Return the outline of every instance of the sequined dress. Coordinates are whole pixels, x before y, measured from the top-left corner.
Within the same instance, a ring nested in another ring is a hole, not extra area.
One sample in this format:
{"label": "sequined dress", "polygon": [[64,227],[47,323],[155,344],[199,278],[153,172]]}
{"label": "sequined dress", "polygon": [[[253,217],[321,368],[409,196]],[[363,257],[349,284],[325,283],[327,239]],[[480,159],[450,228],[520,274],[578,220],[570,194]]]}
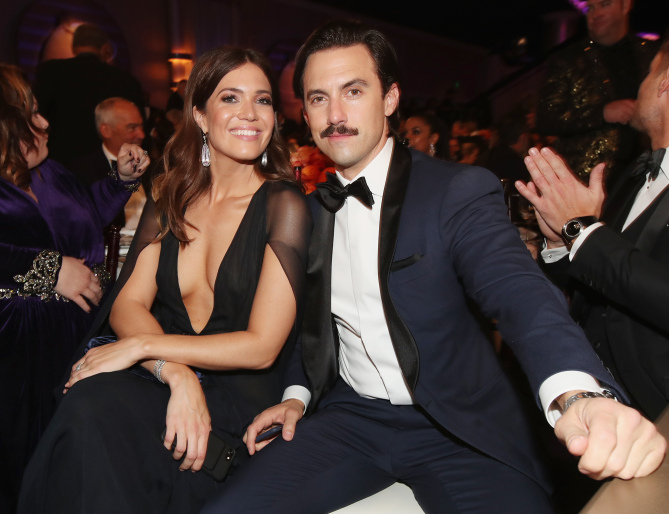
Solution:
{"label": "sequined dress", "polygon": [[621,173],[633,158],[641,152],[639,134],[627,125],[606,122],[603,114],[605,105],[615,100],[630,98],[635,98],[640,84],[648,73],[649,65],[657,50],[657,43],[629,35],[607,48],[586,38],[553,55],[549,63],[546,80],[540,92],[537,110],[537,129],[544,135],[559,136],[555,145],[556,150],[563,155],[573,170],[586,181],[593,167],[605,161],[610,176],[615,177]]}
{"label": "sequined dress", "polygon": [[53,297],[47,300],[35,295],[24,296],[22,286],[13,277],[29,273],[36,257],[44,250],[56,251],[63,255],[84,259],[88,266],[104,263],[104,247],[102,229],[128,200],[130,193],[112,179],[105,179],[88,188],[84,187],[63,167],[55,161],[47,160],[32,172],[31,189],[38,200],[37,204],[26,192],[0,177],[0,374],[3,383],[0,411],[0,477],[0,512],[12,512],[22,473],[55,408],[53,389],[61,380],[76,348],[93,321],[95,312],[87,313],[74,303]]}

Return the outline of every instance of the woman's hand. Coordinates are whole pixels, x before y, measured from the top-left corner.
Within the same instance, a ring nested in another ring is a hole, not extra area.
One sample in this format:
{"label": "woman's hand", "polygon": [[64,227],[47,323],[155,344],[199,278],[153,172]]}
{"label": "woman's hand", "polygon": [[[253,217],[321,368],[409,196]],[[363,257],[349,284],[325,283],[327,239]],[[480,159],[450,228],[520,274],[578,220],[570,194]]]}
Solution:
{"label": "woman's hand", "polygon": [[167,409],[166,422],[166,433],[164,441],[165,447],[171,450],[176,437],[176,444],[173,455],[175,461],[186,455],[180,466],[181,471],[189,469],[194,472],[201,469],[206,453],[209,435],[211,428],[211,420],[203,390],[195,373],[188,367],[180,364],[166,363],[162,370],[161,375],[172,391]]}
{"label": "woman's hand", "polygon": [[84,260],[63,256],[61,267],[57,282],[54,287],[54,291],[77,304],[80,308],[86,312],[90,312],[91,309],[85,299],[87,299],[95,305],[98,305],[103,293],[98,277],[84,264]]}
{"label": "woman's hand", "polygon": [[129,181],[139,179],[147,168],[150,162],[148,155],[140,146],[126,143],[121,146],[117,159],[117,166],[119,177],[122,181]]}
{"label": "woman's hand", "polygon": [[139,361],[144,359],[141,353],[141,347],[146,337],[150,337],[150,335],[142,335],[125,338],[114,343],[111,343],[90,349],[80,360],[76,362],[72,368],[71,375],[68,381],[65,385],[66,389],[64,393],[78,381],[100,373],[116,371],[126,369],[130,367]]}

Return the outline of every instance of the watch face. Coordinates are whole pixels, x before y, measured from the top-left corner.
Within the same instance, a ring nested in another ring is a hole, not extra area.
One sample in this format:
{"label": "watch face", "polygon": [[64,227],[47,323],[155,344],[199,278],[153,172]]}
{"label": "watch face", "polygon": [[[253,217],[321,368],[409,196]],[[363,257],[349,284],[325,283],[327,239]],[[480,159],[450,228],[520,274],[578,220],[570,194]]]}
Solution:
{"label": "watch face", "polygon": [[564,232],[567,237],[574,238],[580,234],[582,226],[578,220],[571,220],[564,226]]}

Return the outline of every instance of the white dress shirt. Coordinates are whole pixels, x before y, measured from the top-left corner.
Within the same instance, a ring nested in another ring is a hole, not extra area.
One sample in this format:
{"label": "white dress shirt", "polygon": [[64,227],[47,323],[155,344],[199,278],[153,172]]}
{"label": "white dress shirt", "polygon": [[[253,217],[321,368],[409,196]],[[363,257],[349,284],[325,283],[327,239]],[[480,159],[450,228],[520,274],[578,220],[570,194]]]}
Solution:
{"label": "white dress shirt", "polygon": [[[374,203],[371,210],[354,197],[348,197],[344,205],[335,215],[332,263],[331,308],[340,337],[339,368],[341,377],[362,397],[385,399],[396,405],[406,405],[414,403],[401,371],[390,337],[381,301],[378,268],[378,252],[380,217],[382,198],[393,149],[393,139],[389,138],[384,147],[375,158],[354,180],[364,176],[374,198]],[[560,416],[560,411],[553,401],[567,391],[582,389],[592,391],[602,391],[595,379],[585,373],[574,371],[566,371],[549,377],[540,388],[539,395],[548,421],[553,425]],[[307,406],[311,395],[302,386],[290,386],[284,393],[283,399],[298,398]],[[337,171],[337,176],[344,186],[350,183]]]}

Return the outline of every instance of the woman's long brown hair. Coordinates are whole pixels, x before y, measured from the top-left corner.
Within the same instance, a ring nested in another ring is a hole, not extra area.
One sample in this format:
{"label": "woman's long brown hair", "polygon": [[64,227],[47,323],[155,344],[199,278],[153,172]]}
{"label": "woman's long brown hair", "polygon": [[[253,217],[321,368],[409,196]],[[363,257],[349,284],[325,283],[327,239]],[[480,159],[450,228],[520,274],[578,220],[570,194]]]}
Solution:
{"label": "woman's long brown hair", "polygon": [[32,181],[25,154],[36,149],[35,136],[42,134],[46,131],[36,126],[33,121],[33,116],[36,111],[35,100],[28,82],[22,70],[14,65],[0,64],[0,176],[22,189],[27,189]]}
{"label": "woman's long brown hair", "polygon": [[[208,192],[212,186],[210,169],[201,164],[200,157],[203,140],[202,133],[193,116],[193,106],[201,112],[206,112],[206,104],[221,80],[227,73],[247,63],[252,63],[261,69],[272,85],[272,92],[276,91],[272,77],[272,72],[267,58],[255,50],[232,47],[222,47],[210,51],[201,56],[194,65],[186,87],[184,103],[183,121],[175,134],[166,147],[164,157],[164,172],[155,179],[154,186],[157,214],[161,228],[160,239],[170,230],[183,246],[191,241],[186,234],[186,226],[196,228],[186,220],[184,215],[188,206]],[[255,168],[268,181],[286,181],[298,184],[292,172],[288,149],[282,142],[276,123],[267,149],[267,167],[260,167],[260,156],[256,159]]]}

